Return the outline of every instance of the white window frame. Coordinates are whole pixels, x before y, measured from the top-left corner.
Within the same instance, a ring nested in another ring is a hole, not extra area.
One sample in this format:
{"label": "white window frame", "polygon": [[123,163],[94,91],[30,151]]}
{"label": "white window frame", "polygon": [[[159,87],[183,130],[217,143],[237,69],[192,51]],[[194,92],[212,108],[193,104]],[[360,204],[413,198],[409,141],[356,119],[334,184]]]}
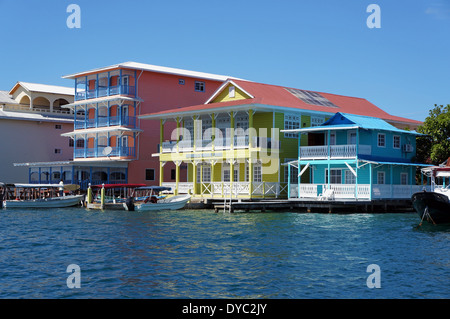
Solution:
{"label": "white window frame", "polygon": [[230,87],[229,85],[229,98],[235,98],[236,94],[235,93],[235,87],[231,85]]}
{"label": "white window frame", "polygon": [[[222,166],[222,181],[225,182],[230,182],[230,164],[226,163],[223,163]],[[239,164],[235,164],[233,168],[234,170],[234,178],[233,182],[238,182],[239,180]]]}
{"label": "white window frame", "polygon": [[349,170],[345,170],[344,175],[345,184],[356,184],[356,176]]}
{"label": "white window frame", "polygon": [[[342,184],[342,168],[331,168],[331,173],[330,184]],[[325,184],[328,184],[328,168],[325,168]],[[333,175],[333,172],[337,172],[335,171],[339,171],[339,175]],[[336,182],[336,178],[337,178],[341,181],[338,183]],[[335,182],[333,182],[333,179],[335,179]]]}
{"label": "white window frame", "polygon": [[253,182],[262,182],[262,168],[261,164],[255,164],[253,167]]}
{"label": "white window frame", "polygon": [[195,91],[198,92],[205,92],[205,82],[203,81],[195,81]]}
{"label": "white window frame", "polygon": [[[291,114],[284,114],[284,129],[287,130],[293,129],[297,129],[301,128],[301,115]],[[299,138],[297,133],[284,132],[284,137],[287,138],[295,138],[295,139]]]}
{"label": "white window frame", "polygon": [[[386,134],[382,133],[378,133],[377,138],[377,146],[381,148],[385,148],[386,146]],[[380,138],[382,137],[383,139],[383,143],[381,146],[380,142]]]}
{"label": "white window frame", "polygon": [[[378,171],[377,174],[377,184],[380,185],[385,185],[386,183],[386,173],[383,171]],[[379,182],[382,181],[382,183]]]}
{"label": "white window frame", "polygon": [[325,122],[325,118],[323,117],[311,116],[311,127],[319,126]]}
{"label": "white window frame", "polygon": [[[211,181],[211,165],[197,165],[197,182],[205,182],[210,183]],[[201,175],[200,174],[201,171]],[[201,180],[200,178],[201,177]]]}

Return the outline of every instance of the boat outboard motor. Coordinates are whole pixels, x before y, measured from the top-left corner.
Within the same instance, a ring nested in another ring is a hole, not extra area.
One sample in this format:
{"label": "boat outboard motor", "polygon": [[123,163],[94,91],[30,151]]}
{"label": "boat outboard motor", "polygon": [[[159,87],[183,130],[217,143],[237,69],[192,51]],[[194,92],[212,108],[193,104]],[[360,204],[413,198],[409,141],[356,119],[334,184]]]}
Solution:
{"label": "boat outboard motor", "polygon": [[134,199],[133,197],[129,197],[127,198],[125,203],[128,209],[128,211],[133,211],[135,210]]}

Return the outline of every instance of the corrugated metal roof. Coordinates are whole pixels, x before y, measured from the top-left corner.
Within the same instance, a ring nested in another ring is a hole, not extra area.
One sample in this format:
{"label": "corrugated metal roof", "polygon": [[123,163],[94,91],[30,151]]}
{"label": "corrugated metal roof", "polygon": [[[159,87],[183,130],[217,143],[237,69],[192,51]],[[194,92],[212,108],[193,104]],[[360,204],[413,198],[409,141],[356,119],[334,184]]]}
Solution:
{"label": "corrugated metal roof", "polygon": [[220,89],[214,93],[213,97],[208,100],[208,104],[204,104],[180,108],[175,108],[155,113],[141,115],[141,118],[157,118],[169,117],[179,113],[194,113],[198,111],[206,112],[209,110],[213,110],[230,107],[231,106],[235,107],[259,104],[258,105],[272,106],[292,109],[292,112],[298,111],[317,112],[332,115],[339,111],[345,114],[355,114],[377,118],[392,122],[408,125],[412,125],[415,127],[423,122],[400,117],[389,114],[365,99],[361,98],[319,92],[315,92],[332,103],[335,107],[320,105],[314,105],[306,103],[287,90],[288,88],[280,86],[247,81],[233,80],[221,86],[221,90],[225,89],[230,83],[252,96],[254,98],[214,103],[209,103],[220,93]]}

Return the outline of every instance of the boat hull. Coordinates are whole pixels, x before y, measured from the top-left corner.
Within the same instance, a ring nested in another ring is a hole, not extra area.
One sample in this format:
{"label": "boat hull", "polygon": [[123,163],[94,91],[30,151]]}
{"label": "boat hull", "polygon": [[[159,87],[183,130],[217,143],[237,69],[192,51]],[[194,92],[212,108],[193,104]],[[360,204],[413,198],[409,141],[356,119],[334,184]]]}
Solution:
{"label": "boat hull", "polygon": [[181,195],[177,196],[161,200],[156,203],[135,203],[133,208],[137,211],[150,211],[173,210],[183,209],[191,197],[190,195]]}
{"label": "boat hull", "polygon": [[420,192],[412,195],[412,203],[415,210],[418,214],[421,220],[426,220],[431,223],[438,224],[450,223],[450,205],[449,200],[447,196],[439,193],[433,192]]}
{"label": "boat hull", "polygon": [[4,208],[61,208],[75,206],[80,204],[84,197],[84,195],[71,195],[67,196],[42,199],[30,200],[4,200]]}

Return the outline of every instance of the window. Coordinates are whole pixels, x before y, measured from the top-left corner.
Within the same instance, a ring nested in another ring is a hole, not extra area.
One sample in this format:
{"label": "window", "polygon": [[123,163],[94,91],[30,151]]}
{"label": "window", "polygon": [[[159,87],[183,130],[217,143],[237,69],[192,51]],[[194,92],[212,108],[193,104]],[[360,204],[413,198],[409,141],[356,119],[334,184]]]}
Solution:
{"label": "window", "polygon": [[408,173],[401,173],[400,176],[400,184],[403,185],[408,185]]}
{"label": "window", "polygon": [[354,174],[349,170],[346,170],[345,173],[345,184],[356,184],[356,178]]}
{"label": "window", "polygon": [[[331,169],[330,183],[333,184],[342,184],[342,174],[340,169]],[[326,169],[325,183],[328,183],[328,169]]]}
{"label": "window", "polygon": [[69,147],[74,147],[74,141],[71,137],[69,140]]}
{"label": "window", "polygon": [[377,172],[377,184],[385,184],[385,173],[384,171],[381,171]]}
{"label": "window", "polygon": [[62,152],[62,150],[60,149],[54,149],[54,153],[57,154],[61,154]]}
{"label": "window", "polygon": [[334,132],[330,134],[330,145],[336,145],[336,133]]}
{"label": "window", "polygon": [[203,166],[198,165],[197,168],[197,183],[202,182],[211,182],[211,166],[207,165],[201,165]]}
{"label": "window", "polygon": [[55,129],[62,129],[62,125],[58,124],[56,124],[55,127]]}
{"label": "window", "polygon": [[230,86],[229,89],[229,98],[234,98],[235,96],[235,88],[234,86]]}
{"label": "window", "polygon": [[176,178],[176,170],[175,169],[171,169],[171,180],[175,180]]}
{"label": "window", "polygon": [[179,79],[179,85],[185,85],[185,80],[183,79]]}
{"label": "window", "polygon": [[262,169],[260,165],[254,165],[253,168],[253,181],[256,182],[262,182]]}
{"label": "window", "polygon": [[[230,182],[230,165],[228,164],[223,164],[222,176],[223,178],[221,179],[225,182]],[[238,165],[234,165],[234,169],[233,180],[235,182],[239,181],[239,169]]]}
{"label": "window", "polygon": [[[300,124],[301,118],[299,115],[295,115],[285,114],[284,119],[284,128],[285,130],[298,129],[300,128]],[[284,135],[285,138],[298,138],[298,134],[297,133],[293,133],[285,132]]]}
{"label": "window", "polygon": [[386,135],[384,134],[379,133],[378,136],[378,147],[385,147],[386,145]]}
{"label": "window", "polygon": [[84,148],[84,139],[77,139],[76,142],[76,147],[79,148]]}
{"label": "window", "polygon": [[146,169],[145,172],[145,180],[150,181],[154,181],[155,179],[155,169]]}
{"label": "window", "polygon": [[204,92],[205,90],[205,82],[200,81],[196,81],[195,84],[195,91],[200,92]]}
{"label": "window", "polygon": [[298,182],[298,170],[297,168],[290,165],[286,166],[285,165],[284,178],[285,182],[288,182],[289,172],[288,170],[290,169],[290,183],[293,184],[297,184]]}
{"label": "window", "polygon": [[356,132],[349,132],[348,139],[348,144],[353,145],[355,145],[357,141],[356,140]]}
{"label": "window", "polygon": [[319,126],[325,122],[325,119],[321,117],[311,117],[311,125],[312,127]]}
{"label": "window", "polygon": [[394,135],[393,138],[393,148],[396,149],[400,149],[401,143],[401,139],[399,135]]}

